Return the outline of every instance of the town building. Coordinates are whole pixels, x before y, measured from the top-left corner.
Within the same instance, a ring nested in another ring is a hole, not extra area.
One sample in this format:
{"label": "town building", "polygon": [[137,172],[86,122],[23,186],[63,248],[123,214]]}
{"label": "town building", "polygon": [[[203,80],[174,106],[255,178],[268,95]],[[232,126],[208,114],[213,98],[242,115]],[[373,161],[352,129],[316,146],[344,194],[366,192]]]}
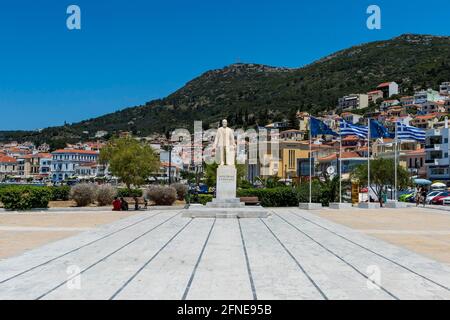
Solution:
{"label": "town building", "polygon": [[449,141],[450,131],[448,127],[448,121],[447,120],[444,128],[427,130],[426,135],[425,151],[426,155],[425,158],[425,162],[427,169],[427,175],[428,179],[432,180],[450,180],[450,176],[449,167],[450,169],[449,154],[450,150],[449,145]]}
{"label": "town building", "polygon": [[397,83],[395,82],[386,82],[379,85],[378,84],[377,90],[379,90],[383,92],[383,98],[390,98],[391,96],[399,94],[399,87]]}
{"label": "town building", "polygon": [[16,159],[12,157],[4,155],[0,155],[0,181],[3,181],[9,177],[15,176],[18,175],[18,164]]}
{"label": "town building", "polygon": [[384,95],[383,96],[383,91],[379,90],[375,90],[367,93],[368,97],[369,103],[374,102],[372,103],[376,103],[379,99],[383,99]]}
{"label": "town building", "polygon": [[439,114],[429,114],[427,115],[420,115],[415,117],[410,121],[410,125],[418,128],[425,129],[430,129],[434,128],[434,125],[438,123],[440,116]]}
{"label": "town building", "polygon": [[60,149],[52,152],[52,181],[56,182],[60,182],[73,177],[77,176],[77,168],[82,167],[86,165],[98,162],[99,152],[90,150],[64,149]]}
{"label": "town building", "polygon": [[351,94],[343,97],[338,100],[338,109],[345,111],[350,111],[354,110],[367,108],[369,105],[369,99],[367,94]]}

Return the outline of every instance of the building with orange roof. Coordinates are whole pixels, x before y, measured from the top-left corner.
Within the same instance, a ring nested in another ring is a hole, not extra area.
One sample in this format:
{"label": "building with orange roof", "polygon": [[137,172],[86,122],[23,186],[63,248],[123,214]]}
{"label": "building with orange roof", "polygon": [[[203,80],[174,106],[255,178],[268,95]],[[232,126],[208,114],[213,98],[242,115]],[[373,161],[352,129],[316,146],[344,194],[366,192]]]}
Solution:
{"label": "building with orange roof", "polygon": [[411,125],[422,129],[432,129],[437,122],[438,122],[441,115],[436,113],[432,114],[422,115],[419,115],[413,118],[410,122]]}
{"label": "building with orange roof", "polygon": [[0,155],[0,180],[2,181],[6,178],[10,176],[14,176],[18,174],[18,163],[16,159],[12,157],[4,155]]}
{"label": "building with orange roof", "polygon": [[377,90],[379,90],[383,92],[383,98],[388,98],[394,95],[399,94],[399,85],[395,82],[384,82],[386,83],[382,83],[377,86]]}
{"label": "building with orange roof", "polygon": [[325,157],[318,158],[319,167],[321,172],[327,172],[328,167],[333,167],[335,173],[339,173],[339,166],[342,162],[342,174],[344,178],[348,178],[349,174],[359,165],[367,163],[367,158],[358,153],[354,151],[344,151],[340,153],[336,152]]}
{"label": "building with orange roof", "polygon": [[381,90],[375,90],[367,93],[369,99],[369,103],[374,102],[372,103],[376,103],[378,99],[383,99],[383,91]]}

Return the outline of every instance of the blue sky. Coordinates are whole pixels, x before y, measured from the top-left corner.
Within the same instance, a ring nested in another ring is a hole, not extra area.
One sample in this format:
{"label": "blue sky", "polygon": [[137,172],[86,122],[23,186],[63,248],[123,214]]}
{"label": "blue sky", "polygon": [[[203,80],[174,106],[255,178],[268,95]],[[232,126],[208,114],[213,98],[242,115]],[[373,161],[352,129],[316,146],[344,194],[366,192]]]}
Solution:
{"label": "blue sky", "polygon": [[[405,33],[421,33],[441,35],[450,35],[450,11],[442,9],[443,0],[415,0],[342,0],[338,1],[268,0],[65,0],[16,0],[0,2],[0,130],[33,129],[79,121],[166,96],[193,78],[210,69],[221,68],[236,61],[260,63],[277,66],[299,67],[335,51],[360,43],[389,38]],[[82,14],[82,30],[69,31],[66,27],[66,8],[73,3],[80,6]],[[374,31],[366,29],[366,9],[371,4],[378,4],[382,10],[382,29]]]}

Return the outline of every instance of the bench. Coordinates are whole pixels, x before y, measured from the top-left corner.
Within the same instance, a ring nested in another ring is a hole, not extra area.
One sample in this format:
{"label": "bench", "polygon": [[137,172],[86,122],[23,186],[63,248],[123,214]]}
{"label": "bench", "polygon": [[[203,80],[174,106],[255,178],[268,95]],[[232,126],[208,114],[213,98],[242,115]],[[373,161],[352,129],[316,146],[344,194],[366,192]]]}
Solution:
{"label": "bench", "polygon": [[[130,209],[134,209],[135,203],[135,201],[133,197],[125,197],[124,199],[128,204]],[[137,197],[137,204],[139,205],[143,205],[145,209],[147,206],[147,204],[144,198],[142,197]]]}
{"label": "bench", "polygon": [[258,197],[240,197],[240,202],[244,202],[246,206],[247,205],[260,205],[260,202]]}

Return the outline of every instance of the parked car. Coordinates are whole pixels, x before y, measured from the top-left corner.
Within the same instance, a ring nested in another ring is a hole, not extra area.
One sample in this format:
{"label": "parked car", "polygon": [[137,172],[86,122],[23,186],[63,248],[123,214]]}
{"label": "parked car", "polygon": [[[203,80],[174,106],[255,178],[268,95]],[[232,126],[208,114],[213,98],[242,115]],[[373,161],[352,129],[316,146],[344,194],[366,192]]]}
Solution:
{"label": "parked car", "polygon": [[439,195],[435,197],[431,200],[431,204],[438,205],[443,205],[443,199],[450,196],[450,192],[448,191],[446,191],[439,194]]}
{"label": "parked car", "polygon": [[440,195],[440,194],[444,192],[445,191],[433,191],[429,193],[428,192],[426,199],[426,203],[429,204],[430,204],[433,198]]}
{"label": "parked car", "polygon": [[450,197],[447,197],[443,199],[443,205],[450,205]]}
{"label": "parked car", "polygon": [[407,193],[400,195],[399,200],[401,202],[409,202],[409,199],[412,198],[414,199],[415,193],[416,192],[409,192],[411,193]]}

